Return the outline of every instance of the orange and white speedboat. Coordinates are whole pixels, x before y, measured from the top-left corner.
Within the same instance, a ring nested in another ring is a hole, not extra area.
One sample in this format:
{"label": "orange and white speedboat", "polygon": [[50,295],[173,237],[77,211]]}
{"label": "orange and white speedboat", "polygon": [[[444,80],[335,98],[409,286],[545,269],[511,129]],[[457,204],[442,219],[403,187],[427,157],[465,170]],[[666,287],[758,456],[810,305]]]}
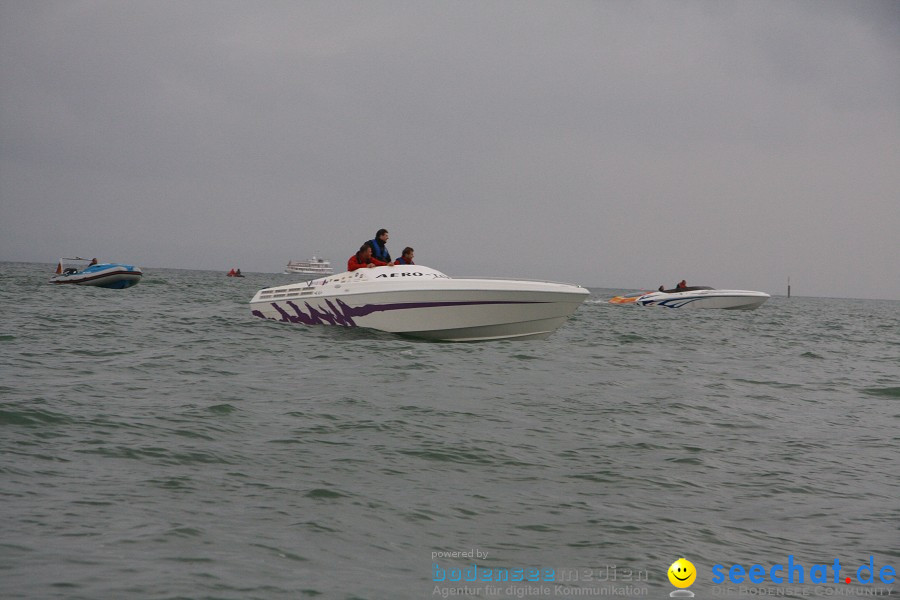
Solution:
{"label": "orange and white speedboat", "polygon": [[703,286],[692,286],[678,289],[652,292],[641,292],[615,297],[608,301],[613,304],[640,306],[656,306],[668,308],[686,308],[747,310],[756,309],[770,298],[769,294],[757,291],[741,290],[724,290]]}

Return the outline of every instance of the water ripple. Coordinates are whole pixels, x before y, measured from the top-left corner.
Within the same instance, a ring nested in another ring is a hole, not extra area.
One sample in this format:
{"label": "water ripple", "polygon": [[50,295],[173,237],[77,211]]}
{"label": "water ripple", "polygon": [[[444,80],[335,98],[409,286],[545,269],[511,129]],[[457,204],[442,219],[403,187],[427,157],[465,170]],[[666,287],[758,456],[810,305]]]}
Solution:
{"label": "water ripple", "polygon": [[[826,555],[851,561],[874,554],[880,564],[896,562],[900,488],[896,465],[900,306],[895,302],[775,297],[754,313],[649,311],[605,304],[615,290],[600,290],[548,341],[460,345],[417,342],[360,330],[290,327],[251,318],[246,303],[258,287],[289,281],[278,275],[250,274],[231,282],[220,273],[150,269],[141,286],[116,292],[46,286],[45,266],[7,264],[0,296],[6,314],[0,338],[0,448],[4,518],[0,566],[5,596],[21,598],[419,598],[430,594],[432,551],[478,548],[491,552],[488,564],[585,567],[612,564],[651,571],[654,594],[671,591],[661,571],[682,553],[704,569],[723,561],[769,564],[791,553],[811,563]],[[36,318],[27,306],[53,306],[48,317]]]}

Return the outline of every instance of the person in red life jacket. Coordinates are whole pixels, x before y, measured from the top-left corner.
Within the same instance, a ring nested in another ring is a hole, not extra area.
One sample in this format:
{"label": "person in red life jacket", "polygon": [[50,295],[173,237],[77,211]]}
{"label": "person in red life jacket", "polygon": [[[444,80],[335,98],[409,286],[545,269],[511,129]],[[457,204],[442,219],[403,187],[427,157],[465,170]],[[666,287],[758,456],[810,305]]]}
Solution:
{"label": "person in red life jacket", "polygon": [[686,288],[687,287],[686,280],[682,279],[676,286],[676,290],[682,290]]}
{"label": "person in red life jacket", "polygon": [[414,256],[414,249],[410,247],[405,247],[402,253],[402,256],[394,261],[394,265],[413,265],[415,264],[413,260]]}
{"label": "person in red life jacket", "polygon": [[348,271],[354,271],[360,268],[372,268],[378,266],[387,266],[391,264],[373,258],[372,253],[372,248],[371,243],[367,242],[361,246],[359,251],[348,259]]}

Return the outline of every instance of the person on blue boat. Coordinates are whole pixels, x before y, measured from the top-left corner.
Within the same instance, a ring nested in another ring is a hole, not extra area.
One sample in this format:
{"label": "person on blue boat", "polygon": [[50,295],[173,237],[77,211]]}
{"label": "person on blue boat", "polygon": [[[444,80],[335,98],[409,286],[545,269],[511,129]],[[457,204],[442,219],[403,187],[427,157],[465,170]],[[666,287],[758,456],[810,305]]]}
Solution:
{"label": "person on blue boat", "polygon": [[391,263],[392,261],[390,254],[386,247],[386,243],[389,238],[389,234],[387,230],[382,228],[377,231],[375,238],[370,241],[372,248],[372,255],[374,259],[387,263]]}
{"label": "person on blue boat", "polygon": [[410,247],[405,247],[402,253],[402,256],[394,261],[394,265],[414,265],[414,249]]}

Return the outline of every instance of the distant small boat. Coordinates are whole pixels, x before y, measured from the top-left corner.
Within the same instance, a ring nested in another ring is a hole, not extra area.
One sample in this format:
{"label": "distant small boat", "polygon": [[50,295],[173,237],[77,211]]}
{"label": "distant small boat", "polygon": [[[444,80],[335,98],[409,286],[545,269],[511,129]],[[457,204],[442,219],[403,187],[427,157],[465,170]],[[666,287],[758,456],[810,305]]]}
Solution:
{"label": "distant small boat", "polygon": [[309,275],[319,277],[333,274],[333,269],[329,261],[323,258],[315,256],[308,260],[289,261],[285,269],[285,274],[292,274]]}
{"label": "distant small boat", "polygon": [[242,274],[240,269],[236,269],[232,268],[227,274],[228,277],[244,277],[244,275]]}
{"label": "distant small boat", "polygon": [[608,303],[639,306],[655,306],[669,308],[686,308],[748,310],[757,308],[770,298],[770,295],[763,292],[744,290],[720,290],[705,286],[694,286],[677,289],[651,292],[641,292],[613,297]]}
{"label": "distant small boat", "polygon": [[82,269],[72,267],[64,268],[63,260],[74,260],[83,261],[88,260],[76,257],[61,259],[58,265],[56,273],[48,282],[56,284],[70,284],[92,286],[113,289],[123,289],[136,285],[140,280],[143,273],[139,267],[117,263],[95,263],[96,259],[89,265]]}

